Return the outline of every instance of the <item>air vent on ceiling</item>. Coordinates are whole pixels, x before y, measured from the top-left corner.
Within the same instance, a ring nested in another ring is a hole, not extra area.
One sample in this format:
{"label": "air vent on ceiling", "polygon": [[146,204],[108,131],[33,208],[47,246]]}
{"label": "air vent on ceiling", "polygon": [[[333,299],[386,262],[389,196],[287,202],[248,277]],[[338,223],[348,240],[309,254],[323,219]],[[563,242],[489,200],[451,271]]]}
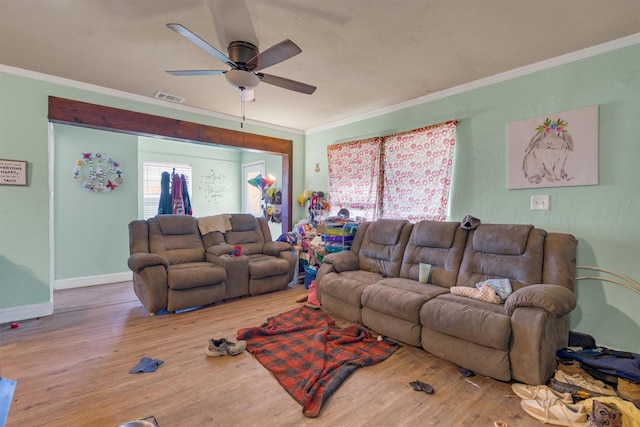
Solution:
{"label": "air vent on ceiling", "polygon": [[156,98],[176,103],[183,103],[185,100],[185,98],[178,96],[165,93],[161,92],[155,92],[157,93],[153,96]]}

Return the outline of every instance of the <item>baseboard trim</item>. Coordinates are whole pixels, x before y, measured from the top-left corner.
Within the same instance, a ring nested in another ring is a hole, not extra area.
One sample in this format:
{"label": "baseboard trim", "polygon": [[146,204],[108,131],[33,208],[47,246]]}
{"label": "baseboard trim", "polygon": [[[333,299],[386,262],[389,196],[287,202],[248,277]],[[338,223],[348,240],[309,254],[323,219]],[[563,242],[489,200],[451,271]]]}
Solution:
{"label": "baseboard trim", "polygon": [[19,321],[22,320],[48,316],[52,315],[54,310],[53,301],[49,301],[44,303],[0,309],[0,324]]}
{"label": "baseboard trim", "polygon": [[132,281],[132,272],[123,272],[119,273],[116,273],[101,275],[80,277],[74,278],[54,280],[53,286],[54,290],[69,289],[90,286],[101,285],[128,281]]}

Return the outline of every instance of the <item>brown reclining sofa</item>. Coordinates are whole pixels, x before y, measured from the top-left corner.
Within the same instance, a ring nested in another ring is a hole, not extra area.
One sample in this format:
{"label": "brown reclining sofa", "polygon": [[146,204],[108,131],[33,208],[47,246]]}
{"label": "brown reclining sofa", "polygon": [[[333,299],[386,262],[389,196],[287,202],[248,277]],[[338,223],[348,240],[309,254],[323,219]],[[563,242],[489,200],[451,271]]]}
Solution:
{"label": "brown reclining sofa", "polygon": [[[361,324],[384,336],[421,348],[432,354],[480,374],[504,381],[514,380],[533,385],[544,384],[552,375],[556,366],[555,351],[568,345],[569,313],[577,306],[574,293],[577,241],[571,234],[548,233],[531,225],[506,225],[482,224],[472,231],[462,228],[458,222],[424,221],[414,224],[404,220],[382,220],[360,224],[350,250],[326,255],[316,277],[317,297],[326,311],[344,319]],[[513,292],[501,304],[452,293],[450,289],[455,286],[475,291],[476,285],[490,279],[508,279]],[[420,263],[432,265],[429,283],[418,282]]]}

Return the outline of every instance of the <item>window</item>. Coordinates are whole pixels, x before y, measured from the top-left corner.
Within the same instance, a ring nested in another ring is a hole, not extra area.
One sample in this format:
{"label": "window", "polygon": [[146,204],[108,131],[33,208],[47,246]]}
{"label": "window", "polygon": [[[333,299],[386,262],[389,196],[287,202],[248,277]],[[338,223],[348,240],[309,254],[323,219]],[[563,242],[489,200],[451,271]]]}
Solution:
{"label": "window", "polygon": [[405,218],[414,223],[424,219],[444,221],[447,217],[456,126],[457,122],[447,122],[383,138],[383,169],[384,173],[381,218]]}
{"label": "window", "polygon": [[448,122],[380,138],[373,138],[328,146],[329,193],[333,213],[343,207],[349,209],[352,216],[361,215],[370,220],[379,218],[405,218],[413,222],[425,219],[444,221],[447,215],[457,120]]}
{"label": "window", "polygon": [[161,180],[162,172],[175,173],[185,176],[187,181],[188,193],[192,195],[192,175],[191,166],[186,164],[172,164],[153,162],[144,162],[143,167],[143,190],[144,192],[143,215],[144,220],[156,216],[157,216],[161,193]]}
{"label": "window", "polygon": [[370,221],[378,216],[380,180],[380,154],[381,138],[371,138],[363,140],[328,146],[329,193],[331,201],[332,214],[336,214],[339,209],[344,208],[348,209],[351,217],[361,216]]}

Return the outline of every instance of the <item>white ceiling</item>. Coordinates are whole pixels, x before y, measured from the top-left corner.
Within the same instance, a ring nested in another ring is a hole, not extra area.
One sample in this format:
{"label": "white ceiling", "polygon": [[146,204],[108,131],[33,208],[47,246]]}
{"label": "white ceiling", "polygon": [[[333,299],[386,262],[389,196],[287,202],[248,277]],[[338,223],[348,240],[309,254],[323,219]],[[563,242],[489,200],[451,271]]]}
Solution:
{"label": "white ceiling", "polygon": [[303,53],[267,69],[266,73],[304,82],[319,87],[313,95],[304,95],[263,83],[255,90],[257,101],[246,105],[247,119],[300,130],[309,130],[352,118],[494,75],[628,36],[640,33],[640,0],[0,0],[0,64],[38,72],[148,97],[159,91],[187,98],[184,105],[236,117],[240,114],[240,94],[228,84],[223,76],[177,77],[167,74],[164,70],[187,69],[227,69],[224,65],[165,26],[171,22],[180,23],[226,54],[226,42],[220,38],[249,39],[255,35],[261,51],[287,38],[300,46]]}

